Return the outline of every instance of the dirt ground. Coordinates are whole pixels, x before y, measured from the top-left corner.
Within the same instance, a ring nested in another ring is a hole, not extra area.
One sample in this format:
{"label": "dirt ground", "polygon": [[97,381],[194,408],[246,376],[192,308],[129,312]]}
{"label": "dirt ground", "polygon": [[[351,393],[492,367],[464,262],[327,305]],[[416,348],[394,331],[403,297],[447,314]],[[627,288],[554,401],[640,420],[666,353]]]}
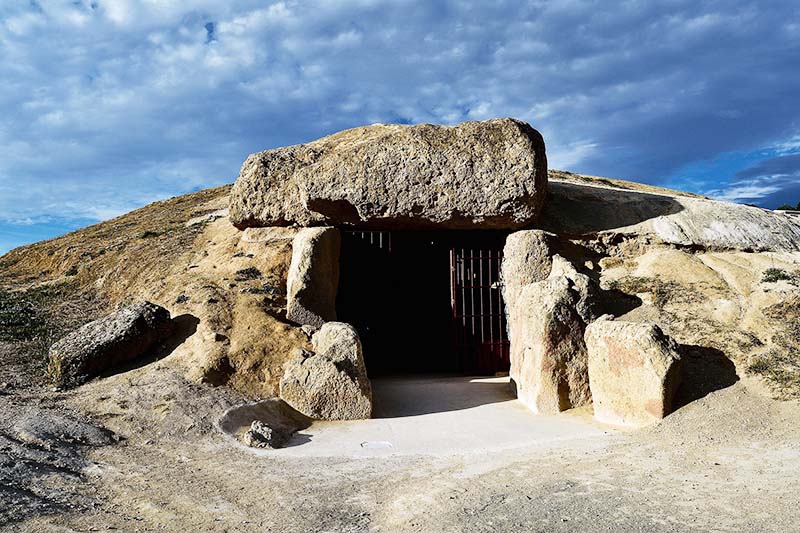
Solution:
{"label": "dirt ground", "polygon": [[[115,439],[104,445],[74,445],[72,470],[44,461],[29,473],[27,495],[42,495],[38,502],[7,489],[0,494],[5,531],[279,531],[787,531],[797,530],[800,514],[800,404],[772,400],[752,392],[741,382],[690,403],[653,428],[520,446],[504,452],[370,457],[287,457],[249,450],[223,436],[213,424],[225,409],[244,400],[225,388],[193,384],[161,363],[152,364],[88,384],[68,394],[38,389],[11,389],[0,396],[4,414],[20,403],[68,417],[82,417],[114,432]],[[0,452],[6,460],[32,461],[5,447]],[[5,416],[0,433],[13,433]]]}

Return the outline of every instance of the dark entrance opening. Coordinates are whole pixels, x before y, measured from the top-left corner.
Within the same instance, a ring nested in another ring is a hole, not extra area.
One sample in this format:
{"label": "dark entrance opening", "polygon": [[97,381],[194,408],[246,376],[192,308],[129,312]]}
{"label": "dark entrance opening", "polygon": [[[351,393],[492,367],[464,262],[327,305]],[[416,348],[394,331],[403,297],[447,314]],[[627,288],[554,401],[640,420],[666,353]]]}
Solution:
{"label": "dark entrance opening", "polygon": [[345,231],[342,239],[340,283],[337,299],[337,319],[351,324],[357,329],[363,345],[365,360],[370,376],[422,373],[489,375],[508,370],[509,364],[505,317],[499,281],[499,269],[505,233],[484,231]]}

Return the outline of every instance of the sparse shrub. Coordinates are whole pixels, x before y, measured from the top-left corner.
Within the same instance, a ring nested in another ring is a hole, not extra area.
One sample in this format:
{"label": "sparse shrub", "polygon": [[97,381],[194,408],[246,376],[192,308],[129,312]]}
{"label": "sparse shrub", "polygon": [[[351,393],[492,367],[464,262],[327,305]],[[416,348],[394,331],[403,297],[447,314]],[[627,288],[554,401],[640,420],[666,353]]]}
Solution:
{"label": "sparse shrub", "polygon": [[261,271],[255,267],[249,267],[235,272],[236,276],[236,281],[244,281],[257,279],[261,277],[262,275]]}
{"label": "sparse shrub", "polygon": [[79,271],[77,265],[72,265],[67,271],[64,276],[70,277],[75,276],[77,275]]}
{"label": "sparse shrub", "polygon": [[41,306],[37,304],[36,300],[24,292],[14,292],[0,291],[0,341],[10,342],[19,341],[28,341],[44,331],[45,315]]}
{"label": "sparse shrub", "polygon": [[49,284],[22,291],[12,291],[0,290],[0,342],[16,343],[16,349],[21,359],[44,361],[51,345],[67,333],[103,314],[105,301],[101,300],[96,294],[78,292],[74,284],[65,282],[58,284]]}
{"label": "sparse shrub", "polygon": [[144,239],[153,238],[160,236],[162,233],[154,231],[148,230],[146,231],[145,231],[140,234],[140,238]]}
{"label": "sparse shrub", "polygon": [[780,397],[785,399],[800,398],[800,352],[794,349],[772,349],[764,353],[755,356],[748,362],[747,373],[761,375]]}
{"label": "sparse shrub", "polygon": [[788,281],[796,284],[797,279],[797,275],[778,268],[770,268],[765,270],[762,277],[762,282],[767,283],[774,283],[780,281]]}

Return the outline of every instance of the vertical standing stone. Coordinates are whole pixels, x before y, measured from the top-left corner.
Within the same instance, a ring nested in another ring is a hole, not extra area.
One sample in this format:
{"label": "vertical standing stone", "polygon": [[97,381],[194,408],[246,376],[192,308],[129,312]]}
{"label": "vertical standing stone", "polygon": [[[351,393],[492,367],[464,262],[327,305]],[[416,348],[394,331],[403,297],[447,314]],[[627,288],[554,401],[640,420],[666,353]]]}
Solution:
{"label": "vertical standing stone", "polygon": [[671,403],[680,378],[680,357],[678,345],[655,324],[613,321],[603,317],[587,327],[585,337],[588,354],[589,376],[595,416],[599,421],[625,426],[644,426],[654,423],[663,418],[671,411]]}
{"label": "vertical standing stone", "polygon": [[329,227],[301,229],[293,240],[292,258],[287,279],[287,318],[298,324],[320,327],[326,322],[336,320],[335,305],[339,279],[339,260],[341,244],[341,236],[338,229]]}
{"label": "vertical standing stone", "polygon": [[530,284],[524,287],[514,308],[514,334],[511,340],[511,376],[518,398],[536,413],[554,413],[587,404],[590,400],[585,344],[583,338],[585,325],[576,308],[580,297],[573,287],[572,281],[563,276]]}

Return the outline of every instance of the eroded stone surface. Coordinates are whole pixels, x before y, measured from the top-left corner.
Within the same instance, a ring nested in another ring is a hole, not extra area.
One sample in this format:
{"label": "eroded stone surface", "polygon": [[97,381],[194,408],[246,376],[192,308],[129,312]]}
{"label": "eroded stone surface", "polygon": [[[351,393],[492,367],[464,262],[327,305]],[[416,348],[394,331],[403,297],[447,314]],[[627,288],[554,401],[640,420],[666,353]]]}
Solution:
{"label": "eroded stone surface", "polygon": [[588,324],[597,318],[599,314],[600,300],[599,302],[600,290],[596,283],[587,275],[579,272],[571,262],[557,254],[552,257],[552,264],[550,274],[547,279],[555,279],[560,277],[564,277],[571,281],[571,287],[579,294],[579,299],[576,305],[576,309],[584,322]]}
{"label": "eroded stone surface", "polygon": [[364,362],[360,340],[354,328],[348,324],[336,322],[327,322],[311,337],[315,353],[297,349],[292,359],[287,364],[285,372],[280,384],[280,397],[288,404],[298,411],[311,418],[330,420],[349,420],[370,418],[372,411],[372,393]]}
{"label": "eroded stone surface", "polygon": [[556,413],[567,409],[584,405],[590,401],[586,352],[583,336],[585,325],[577,309],[581,297],[573,286],[573,282],[565,276],[558,277],[526,285],[521,292],[514,310],[511,344],[511,376],[519,399],[536,413]]}
{"label": "eroded stone surface", "polygon": [[380,124],[346,130],[310,143],[264,151],[251,155],[244,163],[231,195],[230,219],[238,227],[300,225],[347,225],[388,229],[434,228],[451,229],[517,229],[535,221],[542,206],[547,186],[547,166],[544,142],[540,134],[526,123],[511,119],[496,119],[483,122],[466,122],[453,127],[424,124],[412,126]]}
{"label": "eroded stone surface", "polygon": [[595,416],[599,421],[625,426],[644,426],[654,423],[663,418],[671,411],[671,402],[680,379],[680,356],[678,344],[662,332],[656,324],[616,321],[611,320],[605,316],[586,327],[585,339],[588,355],[588,371]]}
{"label": "eroded stone surface", "polygon": [[287,279],[287,318],[298,324],[320,327],[326,322],[336,320],[335,302],[339,278],[339,259],[341,243],[341,236],[338,229],[326,227],[320,228],[306,228],[299,231],[293,240],[292,257]]}
{"label": "eroded stone surface", "polygon": [[800,222],[787,215],[741,204],[678,195],[660,194],[601,186],[602,178],[585,184],[551,181],[548,185],[548,198],[537,226],[555,233],[573,235],[595,235],[604,233],[646,236],[658,242],[716,250],[792,252],[800,251]]}
{"label": "eroded stone surface", "polygon": [[138,358],[172,333],[173,327],[169,312],[164,308],[149,302],[142,302],[124,308],[110,315],[85,325],[53,344],[49,352],[48,374],[53,384],[59,387],[72,387],[82,384],[105,371],[125,362]]}
{"label": "eroded stone surface", "polygon": [[557,236],[553,234],[538,230],[523,230],[508,235],[504,248],[502,264],[503,296],[508,316],[511,317],[518,297],[521,291],[526,285],[547,279],[552,269],[552,259]]}

